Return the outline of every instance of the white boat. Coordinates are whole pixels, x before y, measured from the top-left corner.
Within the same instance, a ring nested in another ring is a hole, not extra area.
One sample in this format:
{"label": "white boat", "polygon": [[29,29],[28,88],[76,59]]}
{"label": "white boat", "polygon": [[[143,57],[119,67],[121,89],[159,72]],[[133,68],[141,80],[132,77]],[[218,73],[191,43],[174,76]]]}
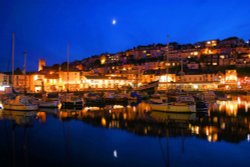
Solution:
{"label": "white boat", "polygon": [[23,95],[19,95],[17,96],[13,99],[6,100],[3,104],[3,108],[6,110],[12,110],[27,111],[31,111],[38,110],[38,106],[37,104],[33,104],[31,100],[30,102],[30,97]]}

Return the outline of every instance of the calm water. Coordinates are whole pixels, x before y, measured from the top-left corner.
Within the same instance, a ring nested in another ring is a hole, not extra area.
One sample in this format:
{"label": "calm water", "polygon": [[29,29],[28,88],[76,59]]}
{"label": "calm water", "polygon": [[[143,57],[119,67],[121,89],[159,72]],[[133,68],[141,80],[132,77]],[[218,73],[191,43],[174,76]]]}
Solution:
{"label": "calm water", "polygon": [[214,166],[249,166],[250,162],[250,97],[244,96],[239,97],[235,97],[230,101],[219,101],[210,104],[210,108],[207,113],[195,114],[171,114],[156,112],[151,112],[149,106],[145,103],[141,103],[136,106],[128,106],[126,107],[118,105],[101,108],[95,107],[84,108],[83,110],[63,110],[43,109],[36,113],[30,112],[0,111],[0,166],[36,166],[40,167],[49,166],[113,166],[127,166],[131,167],[135,166],[150,167],[155,166],[159,167],[170,166],[178,167],[183,166],[205,166],[209,167]]}

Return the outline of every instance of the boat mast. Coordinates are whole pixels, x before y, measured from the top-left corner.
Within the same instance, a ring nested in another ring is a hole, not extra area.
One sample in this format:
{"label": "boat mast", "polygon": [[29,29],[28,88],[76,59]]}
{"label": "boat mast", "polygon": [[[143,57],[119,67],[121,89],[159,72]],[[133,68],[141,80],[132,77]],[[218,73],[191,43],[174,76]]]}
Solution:
{"label": "boat mast", "polygon": [[26,93],[26,84],[27,80],[26,71],[26,61],[27,53],[25,48],[24,53],[24,93]]}
{"label": "boat mast", "polygon": [[[167,60],[166,67],[166,96],[167,94],[166,100],[166,104],[168,107],[168,85],[169,87],[168,83],[169,79],[168,80],[169,76],[169,73],[168,75],[169,71],[169,66],[168,68],[169,64],[168,52],[169,50],[169,43],[168,38],[169,40],[169,35],[167,35],[167,39],[166,50],[166,62]],[[167,107],[166,110],[167,112]]]}
{"label": "boat mast", "polygon": [[12,83],[11,81],[12,86],[11,84],[12,88],[14,85],[14,58],[15,44],[15,34],[16,33],[12,32],[12,70],[11,79]]}
{"label": "boat mast", "polygon": [[69,60],[70,50],[70,46],[68,43],[67,48],[67,92],[69,92]]}
{"label": "boat mast", "polygon": [[166,55],[165,53],[166,57],[166,81],[167,85],[166,86],[166,90],[168,90],[168,86],[169,76],[169,58],[168,54],[169,48],[169,35],[167,35],[167,39],[166,50]]}

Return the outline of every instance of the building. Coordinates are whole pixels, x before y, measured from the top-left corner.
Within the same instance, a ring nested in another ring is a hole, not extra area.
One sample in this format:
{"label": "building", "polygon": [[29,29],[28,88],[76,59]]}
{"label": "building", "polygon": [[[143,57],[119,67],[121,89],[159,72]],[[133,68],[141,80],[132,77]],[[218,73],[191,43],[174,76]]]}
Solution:
{"label": "building", "polygon": [[42,71],[43,69],[46,65],[46,63],[44,59],[39,59],[38,66],[38,71]]}
{"label": "building", "polygon": [[124,87],[126,87],[132,84],[127,78],[121,77],[97,76],[82,76],[82,79],[81,90],[114,90],[121,89]]}

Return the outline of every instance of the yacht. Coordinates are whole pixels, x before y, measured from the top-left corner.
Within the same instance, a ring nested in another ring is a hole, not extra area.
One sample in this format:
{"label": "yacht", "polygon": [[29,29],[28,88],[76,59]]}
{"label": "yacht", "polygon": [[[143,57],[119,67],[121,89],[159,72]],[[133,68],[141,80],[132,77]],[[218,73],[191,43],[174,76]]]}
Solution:
{"label": "yacht", "polygon": [[31,101],[29,96],[22,95],[18,95],[13,99],[9,99],[4,102],[3,103],[3,108],[6,110],[14,110],[27,111],[31,111],[38,110],[38,105],[33,103],[31,102],[33,101]]}

